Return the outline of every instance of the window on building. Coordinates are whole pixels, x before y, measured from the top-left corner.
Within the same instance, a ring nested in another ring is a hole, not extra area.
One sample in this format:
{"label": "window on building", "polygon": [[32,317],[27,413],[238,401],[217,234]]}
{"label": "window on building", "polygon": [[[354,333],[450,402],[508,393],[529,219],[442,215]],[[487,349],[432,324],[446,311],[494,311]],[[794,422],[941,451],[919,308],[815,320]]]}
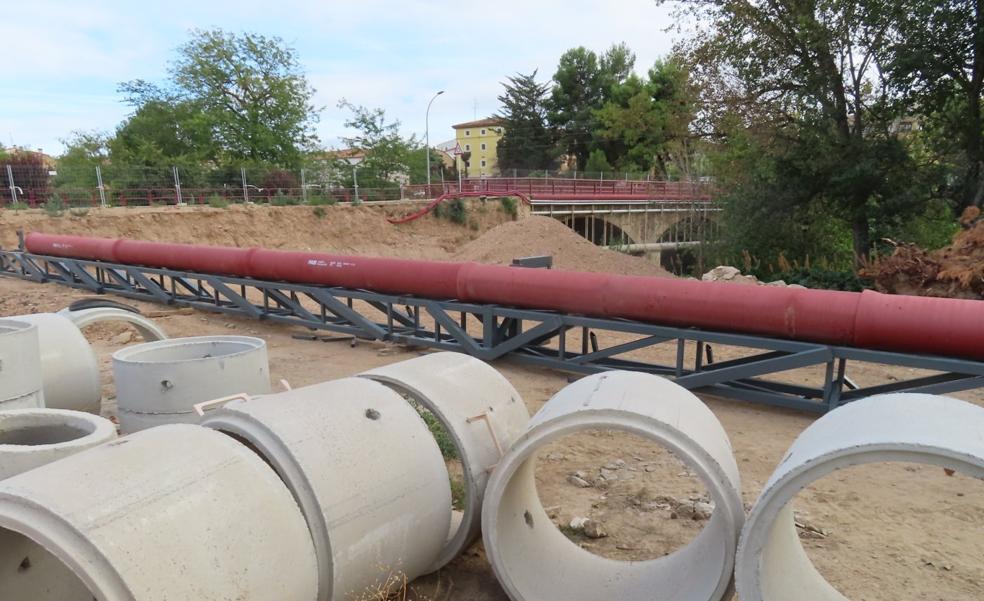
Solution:
{"label": "window on building", "polygon": [[486,143],[481,143],[481,150],[484,151],[488,148],[486,148]]}
{"label": "window on building", "polygon": [[468,137],[470,136],[470,130],[465,130],[465,136]]}
{"label": "window on building", "polygon": [[481,136],[485,136],[486,135],[486,131],[485,129],[481,129],[480,134]]}
{"label": "window on building", "polygon": [[470,144],[466,144],[465,146],[465,150],[468,151],[470,151]]}
{"label": "window on building", "polygon": [[481,159],[481,167],[484,168],[487,166],[487,161],[483,159],[482,161]]}

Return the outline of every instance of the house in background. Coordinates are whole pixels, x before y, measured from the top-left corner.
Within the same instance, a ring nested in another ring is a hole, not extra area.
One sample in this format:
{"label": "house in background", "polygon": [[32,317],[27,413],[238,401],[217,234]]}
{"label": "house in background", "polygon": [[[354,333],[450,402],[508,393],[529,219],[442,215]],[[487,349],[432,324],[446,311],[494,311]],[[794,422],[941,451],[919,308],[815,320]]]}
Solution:
{"label": "house in background", "polygon": [[[483,119],[454,125],[456,143],[460,146],[461,151],[471,153],[467,174],[471,177],[498,175],[497,146],[504,134],[503,121],[495,116]],[[462,158],[457,156],[457,169],[464,174],[465,167]]]}

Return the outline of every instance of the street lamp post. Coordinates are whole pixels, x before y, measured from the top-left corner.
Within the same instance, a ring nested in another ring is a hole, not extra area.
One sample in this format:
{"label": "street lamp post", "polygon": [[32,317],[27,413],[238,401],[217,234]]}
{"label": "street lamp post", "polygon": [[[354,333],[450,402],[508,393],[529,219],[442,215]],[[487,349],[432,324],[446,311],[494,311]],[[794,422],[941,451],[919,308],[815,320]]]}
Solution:
{"label": "street lamp post", "polygon": [[425,114],[425,134],[426,156],[426,166],[427,176],[428,196],[430,193],[431,180],[430,159],[429,130],[429,112],[432,104],[437,97],[445,92],[442,90],[437,92],[428,104]]}

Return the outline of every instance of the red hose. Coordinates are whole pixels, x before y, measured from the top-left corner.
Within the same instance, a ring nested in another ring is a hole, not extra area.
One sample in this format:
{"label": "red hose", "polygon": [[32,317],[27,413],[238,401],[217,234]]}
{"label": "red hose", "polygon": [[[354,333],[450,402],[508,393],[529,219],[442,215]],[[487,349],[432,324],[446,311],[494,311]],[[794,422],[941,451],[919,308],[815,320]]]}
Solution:
{"label": "red hose", "polygon": [[432,211],[438,205],[446,200],[451,200],[456,198],[473,197],[505,197],[514,196],[519,198],[527,205],[531,204],[527,196],[520,192],[516,191],[494,192],[483,191],[485,192],[453,192],[447,193],[435,199],[429,203],[421,210],[406,216],[399,218],[388,218],[387,220],[393,224],[401,224],[410,222],[420,218]]}

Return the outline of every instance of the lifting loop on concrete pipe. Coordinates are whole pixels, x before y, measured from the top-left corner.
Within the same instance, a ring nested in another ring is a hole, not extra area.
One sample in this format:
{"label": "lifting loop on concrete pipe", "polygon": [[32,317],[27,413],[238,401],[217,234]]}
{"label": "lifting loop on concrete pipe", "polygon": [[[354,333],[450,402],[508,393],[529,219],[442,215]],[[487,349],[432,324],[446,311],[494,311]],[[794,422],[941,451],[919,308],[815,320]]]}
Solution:
{"label": "lifting loop on concrete pipe", "polygon": [[375,590],[396,579],[412,580],[433,566],[444,546],[451,523],[451,494],[448,473],[439,449],[422,418],[399,394],[379,383],[361,378],[347,378],[228,404],[207,414],[201,424],[244,441],[272,466],[291,490],[307,521],[317,551],[320,601],[341,601],[356,598],[367,589]]}
{"label": "lifting loop on concrete pipe", "polygon": [[0,411],[0,480],[10,477],[115,439],[117,435],[116,427],[110,420],[83,412],[53,409],[20,409]]}
{"label": "lifting loop on concrete pipe", "polygon": [[264,461],[243,445],[213,430],[189,425],[165,425],[113,441],[7,479],[0,484],[0,599],[40,601],[115,601],[248,599],[252,601],[315,601],[318,574],[311,538],[301,513],[283,483]]}
{"label": "lifting loop on concrete pipe", "polygon": [[468,355],[449,352],[439,352],[367,371],[358,375],[383,383],[420,404],[437,418],[451,437],[461,459],[465,492],[463,514],[456,515],[445,547],[430,571],[436,571],[452,560],[481,535],[481,511],[486,487],[492,468],[500,461],[504,451],[525,431],[530,418],[528,410],[519,393],[499,372],[487,364]]}
{"label": "lifting loop on concrete pipe", "polygon": [[0,410],[32,408],[44,407],[43,383],[39,333],[37,325],[26,320],[4,319],[0,321]]}
{"label": "lifting loop on concrete pipe", "polygon": [[845,405],[827,414],[812,424],[796,439],[767,483],[751,512],[743,530],[736,562],[736,586],[742,601],[848,601],[817,570],[803,548],[797,535],[791,503],[796,494],[814,482],[838,469],[860,464],[889,461],[922,463],[941,466],[975,478],[984,479],[984,408],[959,400],[943,396],[898,393],[874,396]]}
{"label": "lifting loop on concrete pipe", "polygon": [[[612,371],[586,377],[561,390],[533,417],[528,430],[510,449],[492,475],[486,494],[482,523],[486,550],[498,580],[513,601],[556,599],[572,601],[610,599],[630,601],[658,598],[668,601],[718,601],[731,597],[735,547],[744,517],[738,470],[726,432],[710,410],[693,394],[668,380],[643,373]],[[553,524],[538,498],[534,470],[537,452],[551,442],[579,431],[598,428],[620,430],[643,436],[667,448],[705,483],[716,509],[696,539],[668,556],[640,562],[615,561],[594,555],[570,542]]]}

